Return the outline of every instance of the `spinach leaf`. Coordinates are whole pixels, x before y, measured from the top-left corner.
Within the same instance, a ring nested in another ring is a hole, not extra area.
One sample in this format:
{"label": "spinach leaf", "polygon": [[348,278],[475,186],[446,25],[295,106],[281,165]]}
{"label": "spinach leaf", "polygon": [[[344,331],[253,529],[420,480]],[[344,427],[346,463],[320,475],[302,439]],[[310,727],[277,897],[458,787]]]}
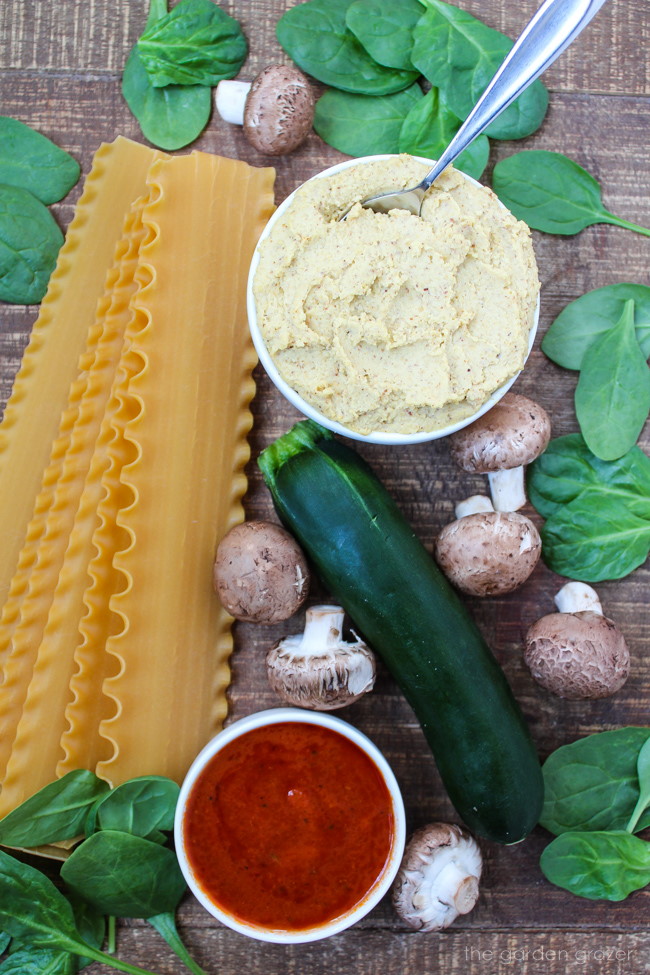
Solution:
{"label": "spinach leaf", "polygon": [[385,67],[373,60],[346,25],[346,14],[352,0],[308,0],[287,10],[277,23],[276,36],[283,49],[303,71],[327,85],[354,93],[372,95],[385,95],[397,92],[412,85],[419,75],[419,71],[403,71]]}
{"label": "spinach leaf", "polygon": [[585,353],[575,395],[576,415],[587,446],[599,458],[606,461],[619,459],[635,445],[650,411],[650,371],[636,337],[634,319],[634,301],[630,299],[625,305],[623,313],[618,323],[598,337],[589,347]]}
{"label": "spinach leaf", "polygon": [[14,303],[31,304],[40,302],[46,292],[48,283],[64,238],[62,233],[48,209],[27,190],[14,186],[0,184],[0,300]]}
{"label": "spinach leaf", "polygon": [[[424,0],[426,9],[415,28],[412,62],[433,85],[439,88],[446,103],[456,116],[462,119],[467,117],[513,45],[512,41],[500,32],[492,29],[468,13],[440,0]],[[530,135],[539,128],[545,116],[548,105],[548,93],[541,81],[536,81],[487,128],[486,134],[496,139],[517,139]]]}
{"label": "spinach leaf", "polygon": [[0,183],[17,186],[29,191],[45,205],[60,201],[79,180],[80,168],[76,160],[46,137],[18,120],[0,115]]}
{"label": "spinach leaf", "polygon": [[85,815],[97,797],[109,793],[109,785],[89,770],[74,770],[43,788],[11,812],[0,821],[0,843],[8,846],[33,847],[76,837],[82,833]]}
{"label": "spinach leaf", "polygon": [[595,339],[618,322],[623,312],[625,302],[631,298],[635,304],[635,319],[636,335],[646,359],[650,357],[650,287],[631,283],[622,283],[599,288],[589,292],[567,305],[548,329],[541,344],[542,350],[553,361],[564,368],[579,370],[586,350]]}
{"label": "spinach leaf", "polygon": [[188,969],[196,975],[208,975],[204,971],[194,960],[187,950],[178,932],[175,921],[174,914],[170,912],[152,916],[147,919],[148,923],[162,936],[167,943],[183,962]]}
{"label": "spinach leaf", "polygon": [[[434,159],[439,157],[461,125],[461,121],[446,107],[437,89],[433,87],[410,111],[402,126],[399,142],[399,151]],[[481,135],[457,158],[454,164],[456,168],[477,179],[481,176],[487,164],[489,156],[489,140],[485,135]]]}
{"label": "spinach leaf", "polygon": [[634,447],[624,456],[615,461],[609,462],[602,461],[590,452],[580,434],[570,434],[551,441],[545,452],[528,467],[528,491],[530,500],[541,516],[548,518],[563,505],[575,499],[586,489],[594,489],[599,495],[615,497],[632,512],[642,518],[650,519],[650,460],[639,447]]}
{"label": "spinach leaf", "polygon": [[643,828],[642,815],[647,810],[650,805],[650,736],[644,744],[641,749],[638,756],[636,769],[638,779],[639,797],[626,828],[627,832],[634,832]]}
{"label": "spinach leaf", "polygon": [[546,522],[541,531],[544,561],[555,572],[580,581],[593,582],[620,578],[630,573],[646,560],[650,547],[650,519],[640,518],[616,497],[592,488],[584,491],[573,501],[557,510]]}
{"label": "spinach leaf", "polygon": [[553,840],[543,852],[540,861],[541,870],[550,882],[584,898],[617,901],[623,900],[632,892],[650,883],[650,844],[624,831],[590,832],[589,833],[571,832],[565,833]]}
{"label": "spinach leaf", "polygon": [[78,931],[84,941],[96,948],[101,949],[105,939],[107,926],[105,916],[90,904],[72,892],[68,892],[67,898],[72,907]]}
{"label": "spinach leaf", "polygon": [[[202,85],[169,85],[164,88],[153,88],[136,46],[131,50],[124,69],[122,81],[122,93],[131,111],[138,121],[144,136],[152,143],[162,149],[175,150],[183,147],[195,140],[206,126],[210,116],[212,104],[211,87]],[[166,14],[168,0],[151,0],[149,16],[145,30],[150,27]]]}
{"label": "spinach leaf", "polygon": [[542,150],[531,150],[514,154],[496,164],[493,175],[493,189],[504,204],[517,217],[534,229],[557,235],[573,235],[593,224],[610,223],[650,236],[650,230],[616,217],[603,207],[600,185],[589,173],[572,160],[559,153]]}
{"label": "spinach leaf", "polygon": [[[545,795],[540,824],[555,835],[575,831],[626,830],[639,798],[637,764],[640,751],[645,753],[650,739],[650,728],[627,727],[590,735],[556,749],[543,764]],[[650,826],[650,810],[639,818],[634,830],[639,831]]]}
{"label": "spinach leaf", "polygon": [[123,783],[101,798],[93,810],[96,821],[95,829],[119,831],[131,834],[158,843],[163,843],[167,840],[163,831],[173,830],[175,810],[180,790],[178,785],[170,779],[160,776],[142,776]]}
{"label": "spinach leaf", "polygon": [[12,938],[7,934],[1,931],[0,932],[0,955],[6,950]]}
{"label": "spinach leaf", "polygon": [[248,47],[239,23],[210,0],[182,0],[168,14],[148,27],[138,41],[136,47],[141,62],[153,87],[163,87],[171,84],[216,86],[220,80],[232,78],[238,73],[247,55]]}
{"label": "spinach leaf", "polygon": [[351,156],[360,156],[381,153],[398,153],[401,128],[411,108],[424,98],[419,85],[415,84],[405,90],[391,95],[379,96],[360,95],[331,89],[325,92],[316,104],[313,128],[326,143]]}
{"label": "spinach leaf", "polygon": [[61,870],[61,876],[70,889],[103,913],[118,916],[145,918],[175,910],[186,888],[184,879],[172,850],[136,836],[111,830],[96,832],[81,844],[64,863]]}
{"label": "spinach leaf", "polygon": [[406,71],[412,71],[411,52],[413,45],[413,30],[422,14],[422,8],[419,0],[399,0],[399,4],[393,0],[357,0],[349,6],[346,16],[346,24],[374,61],[384,66]]}
{"label": "spinach leaf", "polygon": [[78,956],[54,949],[33,948],[25,947],[11,954],[0,966],[0,975],[75,975],[80,969]]}

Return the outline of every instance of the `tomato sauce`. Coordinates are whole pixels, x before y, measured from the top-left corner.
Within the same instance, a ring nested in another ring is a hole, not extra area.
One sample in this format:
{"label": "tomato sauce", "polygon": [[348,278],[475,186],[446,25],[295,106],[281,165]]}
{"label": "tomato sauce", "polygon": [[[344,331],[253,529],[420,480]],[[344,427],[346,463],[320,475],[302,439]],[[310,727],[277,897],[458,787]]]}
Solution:
{"label": "tomato sauce", "polygon": [[240,921],[269,929],[300,931],[332,921],[362,902],[382,873],[390,854],[395,824],[390,793],[376,765],[355,743],[326,727],[288,721],[249,731],[225,746],[207,765],[190,791],[183,824],[186,854],[199,886],[213,903]]}

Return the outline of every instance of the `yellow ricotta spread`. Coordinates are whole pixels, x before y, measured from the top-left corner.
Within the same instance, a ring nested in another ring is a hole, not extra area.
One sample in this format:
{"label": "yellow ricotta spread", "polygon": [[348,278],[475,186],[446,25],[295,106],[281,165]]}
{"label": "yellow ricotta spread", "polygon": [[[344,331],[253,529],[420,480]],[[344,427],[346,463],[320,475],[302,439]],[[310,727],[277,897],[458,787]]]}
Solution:
{"label": "yellow ricotta spread", "polygon": [[523,368],[540,288],[529,229],[503,208],[490,188],[476,186],[451,167],[439,178],[426,196],[420,217],[401,210],[379,215],[356,204],[343,222],[338,219],[351,203],[385,190],[415,185],[428,168],[408,155],[350,167],[334,175],[316,178],[301,186],[262,244],[253,286],[258,324],[266,345],[282,377],[306,401],[328,417],[363,435],[373,432],[410,434],[437,430],[474,413],[495,390]]}

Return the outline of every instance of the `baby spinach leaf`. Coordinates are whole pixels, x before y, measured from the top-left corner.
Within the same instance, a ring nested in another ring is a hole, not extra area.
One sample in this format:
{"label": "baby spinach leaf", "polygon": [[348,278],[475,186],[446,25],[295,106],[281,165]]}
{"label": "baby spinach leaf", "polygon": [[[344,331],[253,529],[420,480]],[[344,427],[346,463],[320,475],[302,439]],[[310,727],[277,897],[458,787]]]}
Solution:
{"label": "baby spinach leaf", "polygon": [[180,789],[176,782],[161,776],[142,776],[128,781],[116,787],[99,801],[95,807],[96,829],[122,831],[158,843],[163,843],[167,840],[163,830],[168,831],[173,829],[175,811]]}
{"label": "baby spinach leaf", "polygon": [[7,934],[1,931],[0,932],[0,954],[2,954],[7,948],[12,938]]}
{"label": "baby spinach leaf", "polygon": [[51,949],[24,947],[13,953],[0,965],[0,975],[76,975],[80,968],[79,958],[75,955],[55,949]]}
{"label": "baby spinach leaf", "polygon": [[411,52],[413,45],[413,30],[422,14],[422,8],[419,0],[399,0],[399,4],[393,0],[357,0],[349,6],[346,16],[346,24],[372,58],[378,63],[387,67],[412,72]]}
{"label": "baby spinach leaf", "polygon": [[541,870],[550,882],[584,898],[617,901],[623,900],[632,892],[650,883],[650,844],[624,831],[590,832],[589,833],[571,832],[565,833],[553,840],[543,852],[540,861]]}
{"label": "baby spinach leaf", "polygon": [[3,818],[0,822],[0,843],[8,846],[33,847],[79,836],[83,831],[84,817],[96,798],[109,792],[109,785],[89,770],[74,770],[40,790]]}
{"label": "baby spinach leaf", "polygon": [[409,87],[417,78],[420,72],[412,70],[403,71],[385,67],[373,60],[346,25],[346,14],[352,0],[308,0],[289,9],[279,20],[276,29],[276,36],[283,49],[303,71],[327,85],[354,93],[372,95],[387,95]]}
{"label": "baby spinach leaf", "polygon": [[29,191],[44,204],[52,204],[62,199],[80,178],[80,167],[76,160],[46,137],[18,120],[0,115],[0,183],[17,186]]}
{"label": "baby spinach leaf", "polygon": [[594,340],[604,332],[613,327],[620,320],[626,300],[632,299],[635,304],[634,314],[637,339],[647,360],[650,356],[650,287],[631,283],[620,283],[599,288],[589,292],[567,305],[548,329],[542,342],[542,350],[553,361],[567,369],[580,369],[585,352]]}
{"label": "baby spinach leaf", "polygon": [[627,832],[634,832],[643,828],[642,814],[647,810],[650,805],[650,736],[641,749],[638,756],[636,769],[638,779],[639,797],[626,828]]}
{"label": "baby spinach leaf", "polygon": [[332,89],[325,92],[316,104],[313,128],[326,143],[351,156],[360,156],[381,153],[397,153],[399,149],[399,137],[404,120],[413,106],[424,98],[419,85],[415,84],[408,88],[392,95],[378,96],[359,95]]}
{"label": "baby spinach leaf", "polygon": [[48,209],[27,190],[14,186],[0,184],[0,300],[14,303],[31,304],[40,302],[46,292],[48,283],[64,238],[62,233]]}
{"label": "baby spinach leaf", "polygon": [[[641,749],[645,752],[650,741],[650,728],[628,727],[590,735],[556,749],[547,759],[542,768],[545,793],[540,825],[556,835],[570,831],[615,830],[626,829],[639,798],[639,787],[637,764]],[[650,810],[639,818],[634,830],[639,831],[650,826]]]}
{"label": "baby spinach leaf", "polygon": [[[399,142],[399,151],[434,159],[439,157],[460,127],[461,122],[445,105],[437,89],[433,88],[411,109],[402,126]],[[480,135],[456,160],[453,165],[458,169],[477,179],[481,176],[487,164],[489,156],[489,141],[485,135]]]}
{"label": "baby spinach leaf", "polygon": [[68,892],[67,898],[72,907],[78,931],[84,941],[96,948],[101,948],[105,939],[107,926],[105,916],[90,904],[72,892]]}
{"label": "baby spinach leaf", "polygon": [[61,876],[70,889],[103,913],[117,916],[145,918],[175,910],[186,888],[184,879],[172,850],[136,836],[121,832],[106,830],[95,833],[81,844],[64,863],[61,870]]}
{"label": "baby spinach leaf", "polygon": [[247,55],[248,47],[239,23],[210,0],[182,0],[169,13],[149,26],[137,42],[137,52],[153,87],[163,87],[171,84],[216,86],[220,80],[232,78],[238,73]]}
{"label": "baby spinach leaf", "polygon": [[584,491],[575,499],[557,510],[545,523],[541,531],[544,561],[555,572],[580,581],[591,582],[622,578],[644,563],[650,549],[650,520],[640,518],[616,497],[592,488]]}
{"label": "baby spinach leaf", "polygon": [[[135,45],[131,51],[126,63],[122,80],[122,93],[131,111],[138,121],[144,136],[152,143],[162,149],[175,150],[184,147],[196,139],[205,127],[210,117],[212,102],[210,86],[200,85],[169,85],[164,88],[154,88]],[[167,14],[167,0],[151,0],[149,15],[145,31]]]}
{"label": "baby spinach leaf", "polygon": [[493,175],[493,189],[504,204],[517,217],[534,229],[557,235],[573,235],[593,224],[610,223],[650,236],[650,230],[616,217],[603,207],[600,185],[589,173],[572,160],[559,153],[542,150],[529,150],[512,155],[496,164]]}
{"label": "baby spinach leaf", "polygon": [[170,912],[157,915],[148,918],[147,921],[164,939],[167,943],[183,962],[188,969],[196,975],[208,975],[194,960],[187,950],[179,934],[176,926],[174,914]]}
{"label": "baby spinach leaf", "polygon": [[575,394],[576,415],[585,441],[592,452],[602,460],[616,460],[629,451],[636,443],[650,411],[650,370],[636,338],[634,320],[634,301],[630,299],[625,304],[623,313],[618,323],[595,339],[584,354],[580,375]]}
{"label": "baby spinach leaf", "polygon": [[[440,0],[425,0],[426,9],[415,28],[412,62],[433,85],[439,88],[450,110],[462,120],[467,117],[513,45],[512,41],[500,32],[489,27],[468,13]],[[530,135],[539,128],[545,116],[548,105],[548,93],[541,81],[536,81],[487,128],[486,134],[496,139],[517,139]]]}
{"label": "baby spinach leaf", "polygon": [[536,509],[543,517],[548,518],[562,505],[574,500],[585,490],[590,488],[602,495],[616,498],[632,512],[642,518],[650,519],[650,460],[639,447],[633,447],[626,455],[615,461],[607,462],[601,460],[591,453],[580,434],[570,434],[551,441],[543,454],[528,467],[528,490],[530,499]]}

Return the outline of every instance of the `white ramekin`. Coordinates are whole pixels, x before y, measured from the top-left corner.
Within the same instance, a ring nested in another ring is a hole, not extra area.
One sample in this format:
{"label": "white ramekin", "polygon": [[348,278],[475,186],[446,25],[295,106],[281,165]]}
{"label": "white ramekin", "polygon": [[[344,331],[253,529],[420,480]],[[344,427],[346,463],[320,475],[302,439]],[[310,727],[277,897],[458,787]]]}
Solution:
{"label": "white ramekin", "polygon": [[[174,831],[176,851],[181,869],[192,892],[206,910],[214,917],[228,927],[242,934],[258,940],[277,943],[307,943],[328,937],[349,928],[367,914],[387,892],[398,870],[404,851],[406,826],[404,806],[399,786],[389,765],[377,747],[368,737],[350,724],[327,713],[284,707],[255,713],[228,726],[207,744],[192,764],[182,785],[176,811]],[[240,921],[212,901],[196,880],[185,851],[184,820],[188,797],[198,777],[208,763],[223,747],[242,735],[252,730],[283,722],[296,722],[325,727],[340,734],[354,743],[370,758],[378,769],[390,793],[395,828],[391,850],[386,866],[363,900],[347,913],[321,925],[300,931],[269,929]]]}
{"label": "white ramekin", "polygon": [[[295,191],[290,194],[277,209],[265,227],[253,255],[248,278],[247,293],[247,309],[250,332],[260,361],[270,379],[287,400],[306,416],[333,432],[352,439],[370,443],[391,445],[412,444],[439,439],[467,426],[494,406],[511,387],[519,376],[520,371],[496,390],[475,413],[455,423],[433,431],[404,434],[385,432],[375,432],[365,435],[352,430],[326,416],[302,398],[281,376],[267,348],[258,324],[253,288],[254,277],[259,263],[259,247],[291,204],[299,187]],[[350,159],[335,165],[315,175],[312,179],[318,179],[332,175],[348,168],[395,157],[389,153]],[[538,327],[539,303],[538,298],[533,325],[530,332],[527,356],[530,354]],[[420,157],[413,157],[431,167],[434,161]],[[478,186],[478,182],[466,174],[460,173],[468,180]]]}

